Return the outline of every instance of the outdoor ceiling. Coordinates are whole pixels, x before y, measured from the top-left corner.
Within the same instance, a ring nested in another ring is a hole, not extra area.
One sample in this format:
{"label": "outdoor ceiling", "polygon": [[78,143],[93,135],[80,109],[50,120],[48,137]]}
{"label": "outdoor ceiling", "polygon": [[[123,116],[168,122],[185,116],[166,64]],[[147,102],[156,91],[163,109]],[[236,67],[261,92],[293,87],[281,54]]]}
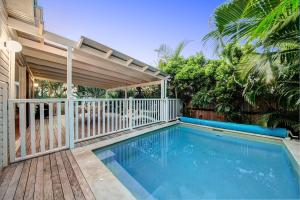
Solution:
{"label": "outdoor ceiling", "polygon": [[21,56],[26,62],[32,72],[34,78],[40,79],[44,79],[61,82],[66,82],[67,76],[67,46],[72,47],[73,49],[72,66],[73,84],[107,89],[134,86],[151,82],[156,84],[163,80],[168,78],[168,75],[155,68],[124,54],[83,36],[78,42],[76,42],[46,31],[39,33],[37,27],[18,21],[10,18],[8,26],[16,31],[18,41],[22,44],[23,48]]}

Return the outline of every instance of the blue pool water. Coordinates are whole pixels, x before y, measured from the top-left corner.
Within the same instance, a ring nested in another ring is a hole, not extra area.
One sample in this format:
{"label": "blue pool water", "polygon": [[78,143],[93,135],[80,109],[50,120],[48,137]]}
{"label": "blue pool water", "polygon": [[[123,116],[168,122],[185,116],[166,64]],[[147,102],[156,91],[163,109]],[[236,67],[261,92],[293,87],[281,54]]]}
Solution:
{"label": "blue pool water", "polygon": [[226,135],[221,133],[184,125],[177,125],[159,130],[101,149],[96,150],[95,153],[102,161],[113,173],[132,193],[138,199],[217,199],[248,199],[252,198],[261,199],[300,199],[300,180],[294,164],[289,157],[288,153],[282,144],[250,140]]}

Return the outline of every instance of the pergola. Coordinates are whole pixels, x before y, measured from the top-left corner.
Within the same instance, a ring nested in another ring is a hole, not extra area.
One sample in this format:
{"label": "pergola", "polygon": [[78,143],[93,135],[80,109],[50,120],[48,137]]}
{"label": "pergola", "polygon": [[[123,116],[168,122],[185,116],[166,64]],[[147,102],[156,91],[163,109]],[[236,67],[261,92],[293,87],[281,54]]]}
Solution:
{"label": "pergola", "polygon": [[[72,97],[72,88],[73,84],[102,88],[108,91],[119,90],[123,90],[127,91],[128,88],[140,87],[161,84],[161,98],[166,98],[166,82],[168,78],[167,74],[157,69],[118,51],[85,37],[81,37],[79,41],[77,42],[47,31],[35,26],[12,18],[8,18],[8,26],[16,31],[16,38],[23,48],[21,54],[18,55],[30,70],[34,78],[67,83],[67,91],[68,97]],[[12,69],[11,73],[15,73]]]}

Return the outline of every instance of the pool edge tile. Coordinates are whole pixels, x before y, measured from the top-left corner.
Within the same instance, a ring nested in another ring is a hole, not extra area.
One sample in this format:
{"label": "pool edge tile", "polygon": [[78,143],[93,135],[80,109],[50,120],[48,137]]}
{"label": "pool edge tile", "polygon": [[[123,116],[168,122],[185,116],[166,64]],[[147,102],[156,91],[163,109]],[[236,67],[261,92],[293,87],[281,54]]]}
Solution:
{"label": "pool edge tile", "polygon": [[281,140],[283,141],[283,143],[286,147],[287,149],[290,153],[296,162],[296,163],[298,166],[299,169],[300,167],[300,142],[298,141],[293,140],[286,138]]}

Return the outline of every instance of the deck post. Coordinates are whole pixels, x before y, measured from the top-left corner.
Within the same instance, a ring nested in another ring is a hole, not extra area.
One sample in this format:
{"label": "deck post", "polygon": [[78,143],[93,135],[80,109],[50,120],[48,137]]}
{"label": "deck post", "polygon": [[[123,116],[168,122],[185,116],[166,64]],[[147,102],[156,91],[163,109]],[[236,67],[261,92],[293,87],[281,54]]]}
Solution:
{"label": "deck post", "polygon": [[163,80],[161,80],[161,99],[164,99],[165,97],[165,88],[164,90],[165,86],[165,81]]}
{"label": "deck post", "polygon": [[72,49],[73,48],[69,47],[67,49],[67,97],[69,100],[72,96]]}
{"label": "deck post", "polygon": [[[16,161],[15,160],[15,104],[11,102],[9,102],[9,146],[10,158],[10,162]],[[16,98],[16,94],[15,89],[16,88],[15,83],[15,52],[9,51],[9,99],[14,99]]]}
{"label": "deck post", "polygon": [[169,114],[170,116],[169,110],[170,112],[169,105],[169,100],[167,96],[164,100],[165,100],[165,109],[164,116],[165,122],[168,122],[169,120]]}
{"label": "deck post", "polygon": [[167,121],[166,117],[167,117],[166,109],[167,105],[167,100],[165,99],[166,97],[166,82],[168,81],[164,80],[161,80],[161,94],[160,109],[160,121]]}
{"label": "deck post", "polygon": [[168,80],[164,80],[164,97],[165,99],[168,95],[167,94],[167,90]]}
{"label": "deck post", "polygon": [[22,99],[26,99],[26,81],[27,83],[26,78],[26,66],[20,66],[19,69],[19,98]]}
{"label": "deck post", "polygon": [[128,98],[127,95],[127,88],[125,88],[124,91],[124,98],[127,99]]}
{"label": "deck post", "polygon": [[129,97],[129,113],[128,111],[129,119],[129,127],[131,131],[133,128],[132,123],[133,125],[133,116],[132,118],[133,114],[133,111],[132,113],[133,109],[133,98],[131,97]]}
{"label": "deck post", "polygon": [[69,123],[68,128],[69,126],[69,146],[72,150],[74,147],[74,103],[72,100],[73,97],[72,92],[72,47],[68,47],[67,50],[67,98],[69,109],[69,119],[67,123]]}

